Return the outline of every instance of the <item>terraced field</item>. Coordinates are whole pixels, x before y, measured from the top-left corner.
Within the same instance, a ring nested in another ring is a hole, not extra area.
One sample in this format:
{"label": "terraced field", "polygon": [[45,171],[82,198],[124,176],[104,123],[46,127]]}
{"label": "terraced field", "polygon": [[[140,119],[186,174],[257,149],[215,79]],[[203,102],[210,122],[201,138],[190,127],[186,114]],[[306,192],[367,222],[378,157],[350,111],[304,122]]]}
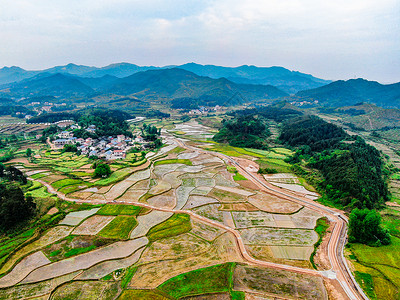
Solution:
{"label": "terraced field", "polygon": [[[48,151],[43,151],[35,162],[36,168],[27,168],[30,177],[53,189],[69,203],[58,207],[69,207],[64,216],[37,239],[13,252],[3,263],[0,272],[0,300],[18,297],[47,299],[51,293],[51,299],[180,299],[190,297],[197,299],[256,299],[270,299],[271,295],[284,298],[292,294],[299,298],[328,299],[321,277],[294,273],[284,280],[285,271],[250,265],[238,243],[238,235],[243,242],[245,249],[252,257],[261,261],[284,263],[288,265],[311,268],[310,257],[318,237],[314,229],[317,220],[321,215],[303,206],[251,188],[245,177],[238,177],[222,159],[211,154],[180,148],[173,141],[159,154],[149,154],[147,163],[138,167],[113,163],[115,170],[111,177],[104,179],[93,179],[90,175],[93,171],[87,158],[78,158],[71,154]],[[176,126],[175,130],[196,140],[207,138],[211,131],[193,122]],[[266,153],[249,149],[241,149],[239,154],[259,159],[265,157]],[[70,203],[74,201],[92,204],[88,206]],[[282,149],[275,153],[282,156],[288,154]],[[39,184],[33,191],[46,188]]]}

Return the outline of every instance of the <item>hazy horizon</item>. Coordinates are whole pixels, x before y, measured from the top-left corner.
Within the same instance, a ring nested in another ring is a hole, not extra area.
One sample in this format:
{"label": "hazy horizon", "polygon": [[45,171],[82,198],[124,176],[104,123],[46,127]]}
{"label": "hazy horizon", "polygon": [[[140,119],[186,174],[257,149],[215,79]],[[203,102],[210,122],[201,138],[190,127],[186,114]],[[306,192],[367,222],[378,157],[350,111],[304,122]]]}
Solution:
{"label": "hazy horizon", "polygon": [[25,0],[11,2],[0,0],[3,5],[0,14],[0,38],[5,42],[0,50],[0,66],[17,66],[30,70],[44,69],[68,64],[104,66],[117,62],[128,62],[142,66],[151,65],[157,66],[176,65],[192,62],[231,67],[243,65],[253,65],[261,67],[279,66],[329,80],[363,78],[384,83],[400,82],[400,3],[395,0],[374,1],[364,0],[325,2],[314,0],[263,1],[259,0],[240,1],[236,0],[203,1],[185,0],[168,1],[152,0],[146,2],[122,0],[112,1],[62,1],[39,0],[34,2]]}

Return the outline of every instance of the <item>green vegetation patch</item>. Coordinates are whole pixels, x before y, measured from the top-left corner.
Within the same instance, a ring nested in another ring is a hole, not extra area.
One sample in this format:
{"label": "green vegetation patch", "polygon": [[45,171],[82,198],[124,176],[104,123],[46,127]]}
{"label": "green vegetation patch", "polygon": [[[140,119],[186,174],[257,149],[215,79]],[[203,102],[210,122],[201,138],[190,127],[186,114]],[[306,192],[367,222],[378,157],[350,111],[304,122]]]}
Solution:
{"label": "green vegetation patch", "polygon": [[168,164],[183,164],[187,165],[192,166],[192,162],[188,159],[167,159],[165,160],[160,160],[155,162],[154,165],[154,166]]}
{"label": "green vegetation patch", "polygon": [[150,242],[153,242],[160,239],[179,235],[190,231],[191,229],[190,216],[187,214],[175,214],[165,221],[151,228],[148,233],[147,236]]}
{"label": "green vegetation patch", "polygon": [[122,240],[128,239],[130,233],[133,229],[133,228],[137,226],[138,222],[134,216],[118,216],[112,220],[109,224],[100,231],[98,235],[106,238],[119,239],[124,239]]}
{"label": "green vegetation patch", "polygon": [[237,181],[247,180],[247,178],[242,175],[241,174],[237,172],[233,177],[234,180]]}
{"label": "green vegetation patch", "polygon": [[78,179],[74,179],[66,178],[68,179],[63,179],[52,183],[52,186],[57,189],[58,189],[62,188],[66,186],[78,184],[82,182],[82,181]]}
{"label": "green vegetation patch", "polygon": [[314,229],[318,235],[319,237],[318,241],[314,244],[314,250],[311,255],[310,257],[310,261],[315,270],[317,268],[314,261],[314,259],[315,255],[319,246],[322,242],[323,237],[324,237],[329,226],[328,221],[326,217],[322,217],[324,218],[319,218],[316,223],[316,225]]}
{"label": "green vegetation patch", "polygon": [[81,183],[77,184],[66,186],[58,190],[62,193],[65,194],[71,193],[85,188],[88,188],[91,184],[83,182],[79,182]]}
{"label": "green vegetation patch", "polygon": [[123,275],[121,282],[121,286],[124,290],[125,289],[131,280],[133,276],[136,272],[138,268],[138,267],[131,266],[126,269]]}
{"label": "green vegetation patch", "polygon": [[358,272],[360,271],[355,271],[354,273],[356,281],[359,283],[363,290],[368,296],[371,299],[377,299],[376,296],[374,289],[374,283],[371,275],[366,273]]}
{"label": "green vegetation patch", "polygon": [[120,204],[116,205],[112,204],[107,204],[101,208],[97,213],[97,214],[102,215],[110,215],[114,216],[121,215],[130,215],[135,216],[139,214],[141,212],[142,208],[137,206],[131,205],[124,205]]}
{"label": "green vegetation patch", "polygon": [[132,173],[134,170],[131,168],[124,168],[114,172],[109,176],[111,177],[101,179],[95,182],[96,185],[103,186],[112,184],[122,180]]}
{"label": "green vegetation patch", "polygon": [[46,246],[43,250],[44,254],[52,261],[58,261],[70,257],[91,251],[95,249],[115,242],[115,239],[109,239],[93,236],[82,236],[70,235],[65,238],[50,245]]}
{"label": "green vegetation patch", "polygon": [[127,300],[138,299],[159,300],[165,300],[170,299],[164,296],[159,292],[155,290],[131,290],[127,289],[129,290],[124,290],[120,296],[119,295],[118,300]]}
{"label": "green vegetation patch", "polygon": [[228,292],[230,288],[230,283],[231,271],[233,263],[227,263],[199,269],[179,275],[168,280],[157,288],[175,299],[179,299],[184,297],[204,294],[215,293]]}

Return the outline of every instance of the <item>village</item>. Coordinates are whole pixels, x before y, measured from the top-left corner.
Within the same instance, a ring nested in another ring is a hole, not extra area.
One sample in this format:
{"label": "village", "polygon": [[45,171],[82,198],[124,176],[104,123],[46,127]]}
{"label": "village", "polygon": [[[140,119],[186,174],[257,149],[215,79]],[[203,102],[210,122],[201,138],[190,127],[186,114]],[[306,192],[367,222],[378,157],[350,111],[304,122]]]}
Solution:
{"label": "village", "polygon": [[[66,145],[77,145],[77,153],[81,155],[85,155],[89,157],[96,157],[108,160],[125,159],[126,155],[130,149],[135,148],[139,151],[145,150],[145,149],[148,144],[141,136],[131,138],[124,135],[111,136],[96,138],[88,138],[84,139],[75,137],[72,131],[64,130],[56,135],[57,139],[52,142],[54,149],[62,149]],[[88,132],[95,133],[96,129],[95,125],[91,125],[85,130]],[[79,129],[80,127],[75,124],[71,124],[68,129]]]}

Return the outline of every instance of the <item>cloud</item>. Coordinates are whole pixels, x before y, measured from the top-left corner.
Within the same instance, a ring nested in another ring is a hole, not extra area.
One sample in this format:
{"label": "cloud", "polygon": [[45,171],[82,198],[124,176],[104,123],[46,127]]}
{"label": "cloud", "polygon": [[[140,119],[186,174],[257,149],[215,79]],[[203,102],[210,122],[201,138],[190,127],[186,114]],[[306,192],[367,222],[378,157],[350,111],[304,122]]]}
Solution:
{"label": "cloud", "polygon": [[179,0],[175,1],[151,0],[146,1],[118,0],[113,1],[97,0],[60,0],[56,1],[44,0],[29,1],[25,0],[0,0],[0,38],[6,42],[0,49],[0,64],[8,65],[15,64],[30,68],[38,68],[71,62],[98,65],[121,61],[130,61],[134,63],[151,65],[177,64],[192,61],[225,65],[255,64],[264,66],[279,65],[333,79],[357,76],[386,81],[400,81],[400,5],[397,0],[345,0],[329,1],[307,0],[213,0]]}

